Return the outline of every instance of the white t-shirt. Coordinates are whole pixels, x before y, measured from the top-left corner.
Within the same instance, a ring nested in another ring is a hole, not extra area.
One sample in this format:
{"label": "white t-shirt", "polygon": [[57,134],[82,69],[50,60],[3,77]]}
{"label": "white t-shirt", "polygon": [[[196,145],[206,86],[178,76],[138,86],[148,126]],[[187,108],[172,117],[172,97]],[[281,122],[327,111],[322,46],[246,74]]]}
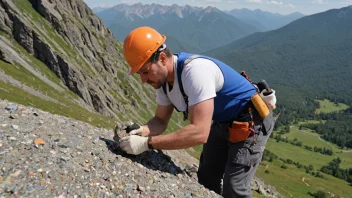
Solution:
{"label": "white t-shirt", "polygon": [[[224,82],[224,77],[219,67],[212,61],[207,59],[201,58],[197,58],[184,65],[181,77],[183,84],[183,88],[185,93],[188,97],[189,103],[189,107],[200,102],[216,97],[216,92],[220,90],[223,86]],[[178,57],[174,55],[174,70],[175,68],[174,77],[174,83],[173,87],[170,92],[168,84],[166,87],[167,96],[165,94],[162,87],[157,90],[157,102],[159,105],[166,106],[172,104],[180,111],[186,111],[186,105],[179,87],[177,73],[177,59]]]}

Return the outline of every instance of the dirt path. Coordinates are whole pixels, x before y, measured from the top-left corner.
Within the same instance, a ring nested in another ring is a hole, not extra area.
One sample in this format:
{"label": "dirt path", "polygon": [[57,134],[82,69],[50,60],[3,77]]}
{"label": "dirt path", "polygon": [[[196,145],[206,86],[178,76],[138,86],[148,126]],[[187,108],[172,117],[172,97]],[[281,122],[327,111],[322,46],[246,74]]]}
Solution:
{"label": "dirt path", "polygon": [[[311,135],[318,137],[318,139],[327,144],[332,148],[336,148],[332,145],[333,144],[329,142],[324,140],[324,139],[321,138],[319,134],[315,134],[308,132],[304,130],[301,130],[301,132]],[[352,150],[341,150],[342,152],[347,153],[352,153]]]}
{"label": "dirt path", "polygon": [[314,136],[318,137],[319,140],[327,144],[332,148],[335,148],[332,144],[328,142],[321,138],[319,134],[315,134],[308,132],[304,131],[306,130],[301,130],[301,132]]}
{"label": "dirt path", "polygon": [[302,181],[304,183],[308,186],[310,186],[306,181],[305,183],[305,178],[303,176]]}

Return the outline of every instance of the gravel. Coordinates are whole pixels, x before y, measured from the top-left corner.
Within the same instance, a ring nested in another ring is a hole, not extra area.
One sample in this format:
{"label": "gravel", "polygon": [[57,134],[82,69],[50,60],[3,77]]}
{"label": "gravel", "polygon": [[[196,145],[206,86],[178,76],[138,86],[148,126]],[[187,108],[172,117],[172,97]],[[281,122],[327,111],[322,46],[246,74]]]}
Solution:
{"label": "gravel", "polygon": [[129,155],[122,151],[113,140],[114,132],[103,128],[97,128],[86,123],[62,116],[51,114],[42,110],[0,100],[0,197],[151,197],[155,198],[166,197],[221,197],[197,183],[195,176],[196,164],[184,164],[159,150],[148,151],[138,156]]}

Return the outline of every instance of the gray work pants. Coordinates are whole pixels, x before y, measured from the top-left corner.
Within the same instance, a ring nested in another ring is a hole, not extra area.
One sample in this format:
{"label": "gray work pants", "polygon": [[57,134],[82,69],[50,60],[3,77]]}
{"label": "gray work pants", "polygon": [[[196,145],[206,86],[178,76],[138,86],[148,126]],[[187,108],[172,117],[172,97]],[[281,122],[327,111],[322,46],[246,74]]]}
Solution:
{"label": "gray work pants", "polygon": [[[253,140],[253,136],[248,137],[246,141],[235,143],[228,142],[228,125],[215,122],[212,124],[210,134],[207,143],[203,145],[203,150],[200,159],[199,167],[197,175],[199,183],[203,185],[207,188],[227,198],[238,197],[252,197],[251,187],[250,184],[257,167],[261,160],[266,143],[274,127],[275,122],[272,113],[271,113],[261,122],[258,115],[254,116],[256,136],[254,134],[254,141],[256,138],[256,144],[252,144]],[[223,185],[221,185],[221,180],[223,180]]]}

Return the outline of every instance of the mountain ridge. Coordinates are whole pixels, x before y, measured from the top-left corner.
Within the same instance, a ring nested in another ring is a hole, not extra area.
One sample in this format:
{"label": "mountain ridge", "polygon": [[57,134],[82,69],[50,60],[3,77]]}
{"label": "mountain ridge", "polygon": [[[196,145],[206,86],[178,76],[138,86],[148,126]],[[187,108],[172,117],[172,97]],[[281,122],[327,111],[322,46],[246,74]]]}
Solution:
{"label": "mountain ridge", "polygon": [[[275,85],[285,86],[281,90],[286,96],[291,94],[287,93],[287,90],[294,90],[298,92],[292,97],[301,96],[296,104],[304,102],[306,97],[317,97],[321,98],[326,97],[334,97],[348,104],[352,104],[348,96],[352,92],[345,83],[352,77],[348,71],[352,71],[351,64],[352,38],[350,33],[352,30],[352,26],[349,22],[352,18],[349,6],[341,9],[335,9],[301,18],[277,30],[261,33],[256,33],[205,54],[214,56],[224,61],[238,69],[245,69],[252,74],[254,79],[259,79],[265,76],[267,80]],[[288,97],[281,96],[282,100],[286,100],[286,105]],[[305,94],[299,94],[300,91]]]}
{"label": "mountain ridge", "polygon": [[295,20],[305,16],[299,12],[295,12],[290,14],[284,15],[276,13],[272,13],[267,11],[263,11],[259,9],[251,10],[245,8],[243,9],[235,9],[228,11],[229,14],[236,17],[241,20],[245,21],[250,24],[254,24],[258,23],[262,25],[263,27],[259,25],[256,27],[260,27],[261,32],[262,31],[268,31],[280,28],[286,25]]}
{"label": "mountain ridge", "polygon": [[[190,52],[200,52],[226,44],[237,39],[258,31],[258,29],[252,25],[243,22],[214,7],[209,6],[205,8],[193,7],[188,5],[180,6],[175,4],[170,6],[155,4],[140,4],[129,5],[125,4],[118,5],[98,13],[97,14],[112,31],[114,35],[118,40],[123,41],[129,32],[138,27],[143,26],[150,26],[159,31],[167,36],[173,37],[171,44],[166,43],[173,52],[179,52],[183,49],[189,49]],[[206,22],[201,20],[206,18]],[[195,31],[195,26],[199,29]],[[189,45],[194,46],[189,48]]]}

